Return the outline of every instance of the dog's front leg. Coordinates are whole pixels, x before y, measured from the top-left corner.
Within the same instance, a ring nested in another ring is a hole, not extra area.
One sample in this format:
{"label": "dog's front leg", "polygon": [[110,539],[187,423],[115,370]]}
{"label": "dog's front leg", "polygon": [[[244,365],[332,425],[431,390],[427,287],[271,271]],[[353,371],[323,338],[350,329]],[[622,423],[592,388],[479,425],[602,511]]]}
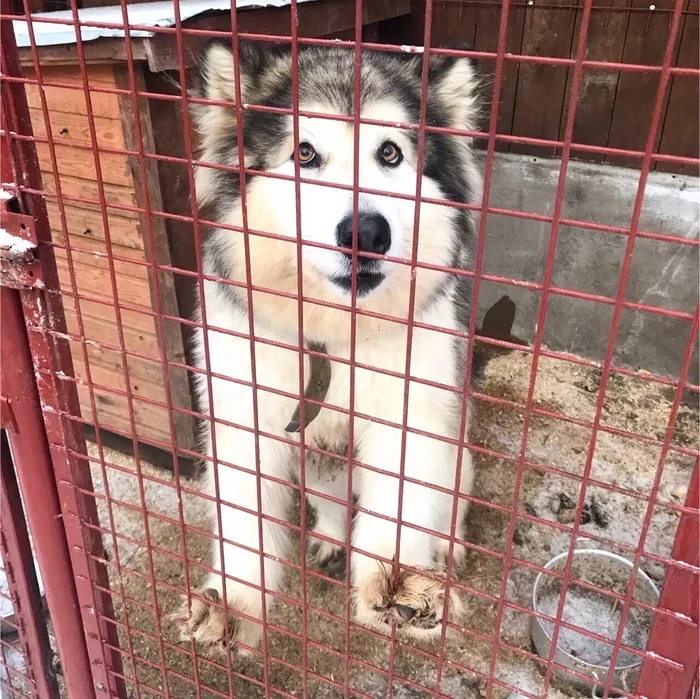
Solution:
{"label": "dog's front leg", "polygon": [[[363,432],[358,453],[359,461],[391,473],[383,474],[360,467],[356,469],[361,507],[373,513],[360,512],[356,519],[353,535],[353,547],[414,568],[424,569],[427,575],[401,570],[397,580],[391,565],[383,564],[359,551],[353,552],[352,563],[356,615],[361,623],[386,630],[392,622],[402,631],[414,636],[431,636],[439,633],[443,614],[445,588],[434,565],[435,557],[439,552],[439,538],[419,529],[443,531],[453,500],[452,496],[431,488],[430,484],[452,489],[455,485],[456,449],[447,442],[408,432],[404,458],[404,475],[410,479],[424,481],[424,485],[409,481],[398,482],[402,456],[401,429],[370,423]],[[397,525],[400,501],[401,532],[400,551],[396,551]],[[433,416],[427,431],[443,433],[447,430],[434,427],[440,416]],[[459,601],[454,595],[450,604],[453,615],[458,610]]]}
{"label": "dog's front leg", "polygon": [[[263,595],[261,591],[261,557],[264,561],[264,586],[267,591],[279,591],[284,567],[274,558],[283,559],[288,556],[288,528],[265,518],[262,523],[263,552],[273,557],[262,557],[260,551],[260,514],[280,520],[285,520],[292,490],[282,484],[256,475],[256,458],[254,436],[249,432],[217,424],[216,441],[218,464],[208,466],[207,491],[214,496],[217,490],[220,498],[220,527],[215,523],[214,559],[213,568],[218,572],[209,574],[202,590],[195,594],[205,600],[194,598],[182,628],[182,637],[194,639],[203,646],[225,651],[234,647],[241,653],[258,644],[262,634]],[[261,437],[259,441],[260,473],[280,479],[288,478],[289,446]],[[267,609],[273,598],[268,594],[265,599]],[[224,588],[228,613],[224,614]],[[222,567],[220,541],[223,541],[223,563]],[[217,506],[214,510],[214,520],[218,521]],[[207,452],[212,453],[211,444]]]}

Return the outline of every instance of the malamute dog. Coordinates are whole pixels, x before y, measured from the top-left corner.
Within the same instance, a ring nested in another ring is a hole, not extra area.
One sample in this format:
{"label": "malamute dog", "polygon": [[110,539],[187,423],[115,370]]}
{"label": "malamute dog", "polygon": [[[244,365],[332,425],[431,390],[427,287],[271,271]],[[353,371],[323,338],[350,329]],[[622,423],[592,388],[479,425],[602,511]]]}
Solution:
{"label": "malamute dog", "polygon": [[[362,51],[361,102],[355,106],[354,49],[301,46],[298,52],[299,109],[331,116],[352,116],[358,107],[362,118],[391,124],[359,126],[359,186],[379,193],[359,193],[357,237],[357,308],[369,314],[356,316],[354,406],[350,406],[351,307],[353,219],[354,125],[351,120],[299,117],[299,146],[295,149],[291,114],[243,108],[243,144],[239,143],[235,108],[216,105],[192,104],[201,143],[201,161],[237,167],[241,147],[247,169],[288,176],[287,179],[247,173],[243,202],[239,176],[233,171],[201,166],[196,171],[196,200],[211,220],[242,227],[245,212],[250,235],[222,229],[210,231],[203,254],[205,274],[234,280],[238,285],[206,281],[203,301],[208,329],[196,336],[197,364],[212,374],[212,396],[202,375],[198,377],[198,397],[204,413],[212,406],[217,421],[214,441],[209,422],[204,425],[208,491],[219,496],[225,577],[213,573],[184,616],[183,636],[220,649],[254,647],[262,635],[260,533],[264,552],[264,584],[267,591],[280,591],[284,568],[277,560],[288,558],[289,529],[278,522],[286,517],[294,489],[280,482],[299,478],[300,451],[282,440],[298,438],[299,357],[298,353],[297,190],[300,186],[304,341],[318,359],[304,355],[304,381],[324,384],[323,406],[305,428],[305,442],[339,458],[307,453],[305,481],[313,507],[317,516],[308,544],[320,564],[337,561],[347,534],[348,411],[354,409],[354,455],[353,488],[359,507],[352,525],[351,571],[355,619],[381,631],[395,625],[399,633],[427,638],[439,635],[445,607],[455,616],[459,603],[455,595],[445,604],[444,583],[435,578],[448,549],[458,457],[455,445],[462,398],[458,390],[464,382],[465,341],[423,325],[464,332],[469,324],[471,292],[470,278],[437,268],[467,269],[472,262],[476,220],[474,213],[443,204],[477,202],[481,186],[467,137],[427,132],[421,170],[417,171],[418,132],[402,126],[420,121],[422,54]],[[291,48],[282,45],[244,43],[237,57],[243,105],[263,105],[290,110],[293,92]],[[474,129],[476,109],[475,74],[469,59],[431,56],[427,124],[437,127]],[[211,42],[201,51],[198,98],[235,102],[234,58],[228,44]],[[419,177],[422,197],[437,201],[420,205],[418,248],[415,293],[403,486],[399,488],[411,272],[411,266],[386,258],[412,259],[416,203],[395,194],[414,196]],[[472,457],[464,450],[460,480],[462,494],[471,492]],[[428,577],[404,569],[395,580],[391,560],[430,573]],[[400,551],[396,550],[400,489],[402,493]],[[308,183],[294,183],[295,160]],[[221,571],[221,548],[216,543],[214,568]],[[467,502],[460,498],[457,522],[463,521]],[[249,333],[258,336],[252,366]],[[329,182],[347,185],[345,189],[323,186]],[[223,613],[224,584],[229,620]],[[252,285],[252,306],[245,285]],[[248,255],[252,276],[245,275]]]}

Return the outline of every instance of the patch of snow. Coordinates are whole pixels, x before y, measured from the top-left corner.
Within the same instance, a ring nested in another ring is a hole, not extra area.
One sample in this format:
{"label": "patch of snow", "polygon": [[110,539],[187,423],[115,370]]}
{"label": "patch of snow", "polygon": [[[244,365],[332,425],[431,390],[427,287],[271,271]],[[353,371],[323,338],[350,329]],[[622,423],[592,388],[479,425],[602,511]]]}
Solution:
{"label": "patch of snow", "polygon": [[19,255],[29,251],[35,247],[33,243],[17,236],[14,236],[4,229],[0,228],[0,248],[9,250],[13,254]]}

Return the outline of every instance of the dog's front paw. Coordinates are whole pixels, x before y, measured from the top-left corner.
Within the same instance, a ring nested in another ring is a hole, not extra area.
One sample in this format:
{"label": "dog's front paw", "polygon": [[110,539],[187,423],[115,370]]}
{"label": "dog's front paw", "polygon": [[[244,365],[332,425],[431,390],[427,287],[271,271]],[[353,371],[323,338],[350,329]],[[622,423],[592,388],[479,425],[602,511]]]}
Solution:
{"label": "dog's front paw", "polygon": [[[439,569],[446,569],[449,557],[449,548],[450,542],[446,539],[439,539],[436,544],[435,562]],[[459,541],[455,541],[453,547],[452,553],[453,569],[458,569],[464,567],[466,561],[467,547]]]}
{"label": "dog's front paw", "polygon": [[327,541],[316,539],[308,536],[307,557],[310,564],[318,568],[322,573],[331,578],[338,580],[344,580],[346,576],[346,564],[347,562],[345,549],[341,546],[337,546]]}
{"label": "dog's front paw", "polygon": [[180,638],[185,641],[193,641],[208,654],[225,654],[234,649],[241,655],[247,655],[259,642],[262,635],[262,625],[245,616],[254,615],[249,605],[243,603],[240,598],[228,596],[228,611],[224,608],[220,593],[215,588],[206,588],[196,592],[197,597],[192,597],[189,609],[186,604],[172,616],[180,623]]}
{"label": "dog's front paw", "polygon": [[[436,637],[440,634],[445,600],[445,587],[444,580],[434,578],[439,573],[425,570],[431,577],[401,570],[397,583],[395,583],[393,570],[389,567],[382,565],[379,571],[368,576],[360,583],[355,591],[355,610],[358,621],[367,626],[387,632],[391,625],[396,626],[397,631],[403,635],[426,639]],[[453,619],[458,618],[461,612],[461,602],[455,593],[451,592],[448,607],[448,618]]]}

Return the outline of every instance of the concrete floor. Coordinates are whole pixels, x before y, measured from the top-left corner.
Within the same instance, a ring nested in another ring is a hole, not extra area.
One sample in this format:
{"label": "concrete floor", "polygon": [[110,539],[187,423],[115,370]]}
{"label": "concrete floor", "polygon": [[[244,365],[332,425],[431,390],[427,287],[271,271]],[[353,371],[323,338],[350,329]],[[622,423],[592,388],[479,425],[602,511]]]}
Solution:
{"label": "concrete floor", "polygon": [[[159,696],[147,689],[166,690],[162,666],[168,669],[168,691],[173,698],[216,697],[206,687],[229,693],[229,674],[204,660],[197,661],[201,693],[183,678],[194,678],[193,659],[180,647],[175,626],[164,617],[178,607],[180,599],[176,589],[185,586],[185,566],[170,553],[183,554],[179,527],[155,514],[179,521],[179,498],[170,474],[142,462],[143,485],[152,549],[145,547],[145,530],[139,483],[133,458],[105,449],[104,458],[110,497],[126,504],[112,506],[112,524],[104,501],[99,505],[102,522],[118,534],[104,539],[111,562],[119,561],[121,572],[111,565],[115,605],[120,620],[129,622],[131,634],[121,633],[127,675],[133,676],[135,663],[141,694],[131,685],[131,696]],[[585,501],[594,502],[598,515],[580,529],[581,538],[590,533],[636,547],[647,504],[642,497],[650,491],[659,459],[658,447],[601,432],[597,440],[590,477],[639,492],[641,499],[590,486]],[[545,524],[567,516],[557,505],[564,495],[577,500],[579,482],[563,475],[526,469],[519,499],[519,510],[538,515],[544,522],[517,521],[514,552],[515,558],[542,564],[569,547],[569,536]],[[603,415],[603,423],[646,436],[664,437],[673,395],[669,388],[640,380],[614,376],[609,383]],[[540,361],[535,396],[536,406],[583,419],[592,419],[598,394],[600,371],[546,358]],[[576,475],[583,471],[590,432],[586,427],[535,417],[530,426],[526,459]],[[473,443],[516,457],[522,440],[522,415],[516,410],[476,400],[471,435]],[[523,403],[527,394],[531,357],[523,352],[493,358],[479,389],[484,393]],[[301,641],[270,629],[267,640],[269,652],[275,660],[266,668],[271,685],[294,695],[303,695]],[[495,658],[495,676],[511,688],[494,686],[493,698],[504,699],[522,690],[537,694],[543,692],[543,678],[536,661],[501,648]],[[516,471],[513,462],[488,456],[476,456],[475,495],[488,503],[511,505]],[[473,505],[466,524],[467,540],[496,553],[504,551],[509,516],[485,505]],[[463,583],[490,595],[498,595],[504,573],[501,558],[470,550],[466,566],[458,574]],[[445,658],[477,672],[489,673],[493,645],[474,636],[451,633],[446,641]],[[692,458],[672,452],[665,461],[659,499],[682,504],[693,467]],[[396,649],[395,672],[433,691],[437,680],[437,664],[411,648]],[[657,505],[644,550],[669,557],[678,519],[676,512]],[[351,657],[381,668],[389,668],[389,643],[354,628],[350,635]],[[309,604],[342,616],[346,610],[347,589],[308,576],[307,597]],[[232,659],[236,696],[254,699],[265,694],[255,682],[264,680],[265,669],[258,659]],[[465,627],[485,636],[493,635],[497,604],[477,594],[463,595],[467,610]],[[486,696],[486,683],[447,666],[443,670],[440,689],[446,696],[476,699]],[[310,612],[307,616],[308,639],[345,653],[345,626]],[[698,449],[698,404],[696,396],[686,396],[677,421],[674,443]],[[500,631],[501,640],[517,648],[530,651],[529,616],[506,608]],[[354,662],[350,669],[350,687],[363,695],[380,699],[387,695],[387,678]],[[507,572],[507,599],[529,608],[535,572],[514,563]],[[344,659],[309,645],[306,661],[310,672],[343,683]],[[199,585],[204,575],[195,562],[210,560],[207,539],[190,530],[185,539],[192,585]],[[276,604],[269,621],[296,636],[302,627],[302,611],[299,606]],[[185,524],[201,528],[209,526],[203,499],[184,493],[181,501]],[[309,676],[308,696],[317,699],[343,696],[342,690]],[[393,695],[399,699],[429,697],[429,693],[395,679]],[[95,490],[104,494],[105,484],[96,446],[90,444]],[[291,598],[301,599],[299,574],[290,570],[284,592]],[[665,574],[663,566],[644,558],[642,567],[659,586]],[[546,697],[557,699],[580,695],[550,687]],[[183,487],[197,489],[195,481],[183,479]],[[148,580],[152,569],[158,582],[154,588]],[[168,484],[154,483],[149,477],[168,480]],[[163,639],[163,645],[139,632]],[[141,543],[124,540],[122,534]]]}

